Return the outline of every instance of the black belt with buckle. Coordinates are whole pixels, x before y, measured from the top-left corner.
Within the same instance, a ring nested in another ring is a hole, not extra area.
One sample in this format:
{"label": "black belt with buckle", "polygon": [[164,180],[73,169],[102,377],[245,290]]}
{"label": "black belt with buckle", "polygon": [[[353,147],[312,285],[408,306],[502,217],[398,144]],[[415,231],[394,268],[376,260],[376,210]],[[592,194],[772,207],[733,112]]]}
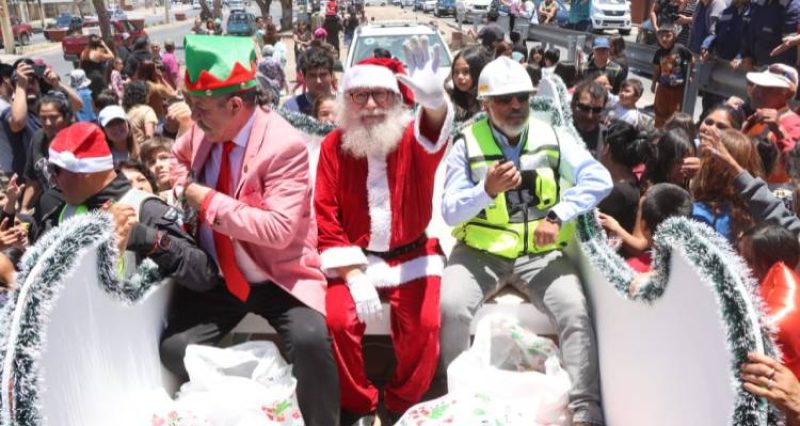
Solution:
{"label": "black belt with buckle", "polygon": [[363,250],[365,254],[372,255],[379,257],[383,259],[388,259],[409,253],[425,245],[428,239],[424,232],[421,236],[411,243],[401,246],[389,251],[383,252],[377,252],[364,249]]}

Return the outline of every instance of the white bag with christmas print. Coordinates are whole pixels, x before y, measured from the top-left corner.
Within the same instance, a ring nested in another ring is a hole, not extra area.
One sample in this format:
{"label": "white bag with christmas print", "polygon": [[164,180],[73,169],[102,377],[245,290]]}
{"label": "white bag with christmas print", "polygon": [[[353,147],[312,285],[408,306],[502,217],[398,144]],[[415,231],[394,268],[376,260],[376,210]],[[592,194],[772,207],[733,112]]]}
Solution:
{"label": "white bag with christmas print", "polygon": [[395,426],[483,426],[487,425],[498,426],[529,426],[531,422],[526,420],[523,413],[501,400],[489,395],[477,394],[459,394],[454,397],[452,393],[436,399],[420,403],[407,410]]}
{"label": "white bag with christmas print", "polygon": [[523,326],[515,318],[503,315],[488,315],[478,323],[474,342],[471,348],[460,355],[452,362],[447,371],[449,396],[456,398],[474,395],[490,395],[492,400],[501,401],[516,412],[521,412],[529,425],[567,425],[567,413],[568,393],[571,385],[569,377],[560,364],[557,347],[551,340],[540,337]]}
{"label": "white bag with christmas print", "polygon": [[169,411],[157,413],[159,418],[178,419],[182,421],[169,422],[165,425],[208,426],[304,426],[296,396],[296,380],[291,374],[291,366],[286,363],[273,343],[266,341],[252,341],[224,349],[200,345],[188,345],[184,362],[191,381],[182,386],[177,399]]}

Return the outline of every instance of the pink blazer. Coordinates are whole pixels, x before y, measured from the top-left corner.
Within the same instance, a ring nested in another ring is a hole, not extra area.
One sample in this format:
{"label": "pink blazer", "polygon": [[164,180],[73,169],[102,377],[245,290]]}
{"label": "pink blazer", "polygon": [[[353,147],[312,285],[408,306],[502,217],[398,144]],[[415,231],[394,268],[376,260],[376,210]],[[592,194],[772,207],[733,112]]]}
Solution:
{"label": "pink blazer", "polygon": [[[317,248],[317,224],[311,212],[311,197],[312,185],[309,175],[308,150],[300,134],[277,114],[258,109],[244,156],[241,175],[233,197],[215,192],[209,203],[203,220],[215,230],[233,239],[238,264],[246,276],[259,276],[274,282],[306,305],[324,314],[326,281],[320,269],[320,260]],[[190,168],[199,177],[214,144],[204,140],[204,132],[195,125],[177,140],[173,149],[174,157],[170,166],[172,183],[177,184],[184,182]]]}

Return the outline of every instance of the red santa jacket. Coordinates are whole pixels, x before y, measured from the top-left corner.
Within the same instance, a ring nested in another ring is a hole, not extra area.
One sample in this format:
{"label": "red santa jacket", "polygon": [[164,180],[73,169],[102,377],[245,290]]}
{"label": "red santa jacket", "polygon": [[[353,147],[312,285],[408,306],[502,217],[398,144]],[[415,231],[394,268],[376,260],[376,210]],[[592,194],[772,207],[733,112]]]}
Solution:
{"label": "red santa jacket", "polygon": [[[445,152],[452,113],[449,113],[437,142],[433,143],[419,133],[418,119],[408,125],[397,148],[384,158],[357,158],[341,149],[343,131],[339,128],[330,133],[321,144],[315,189],[315,212],[317,217],[322,269],[330,279],[338,279],[335,268],[347,266],[362,266],[376,287],[396,286],[425,276],[440,275],[444,265],[444,257],[437,239],[424,239],[424,232],[431,219],[434,178],[436,170]],[[386,253],[417,242],[416,247],[395,256],[377,256],[365,253],[365,251]]]}

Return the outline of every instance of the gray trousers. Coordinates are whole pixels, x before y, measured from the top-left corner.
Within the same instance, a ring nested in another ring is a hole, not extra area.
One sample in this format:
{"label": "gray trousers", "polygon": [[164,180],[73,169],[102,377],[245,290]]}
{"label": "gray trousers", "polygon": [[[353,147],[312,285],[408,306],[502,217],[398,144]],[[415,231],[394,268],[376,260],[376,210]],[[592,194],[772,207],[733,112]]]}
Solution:
{"label": "gray trousers", "polygon": [[511,260],[478,251],[459,242],[453,249],[442,277],[440,305],[442,315],[440,337],[441,354],[439,372],[445,374],[447,366],[462,352],[468,348],[470,343],[470,323],[483,302],[508,282],[520,291],[528,295],[534,305],[548,315],[557,328],[562,362],[572,381],[569,397],[569,406],[574,422],[587,422],[600,425],[604,424],[600,400],[599,373],[595,335],[586,298],[574,267],[562,252],[554,251],[539,255],[530,255]]}

